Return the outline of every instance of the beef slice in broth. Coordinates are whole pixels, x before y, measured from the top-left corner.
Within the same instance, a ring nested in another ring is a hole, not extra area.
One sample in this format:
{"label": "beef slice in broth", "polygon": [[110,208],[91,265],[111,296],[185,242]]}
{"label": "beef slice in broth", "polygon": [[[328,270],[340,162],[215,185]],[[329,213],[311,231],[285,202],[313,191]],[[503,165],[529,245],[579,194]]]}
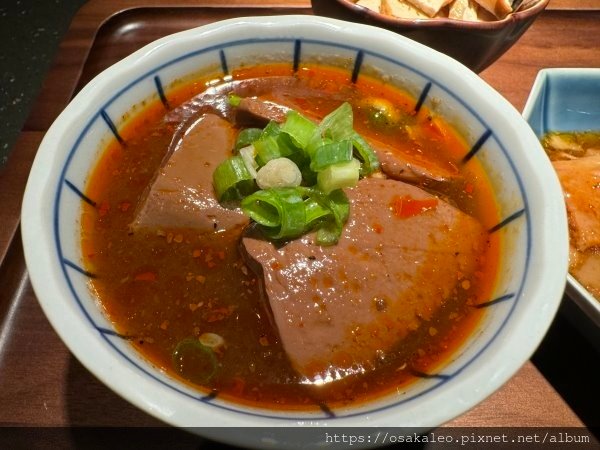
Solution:
{"label": "beef slice in broth", "polygon": [[[417,155],[410,155],[372,138],[366,137],[367,141],[371,145],[379,160],[382,172],[391,178],[413,184],[418,184],[433,189],[442,189],[446,186],[455,186],[464,183],[464,178],[455,167],[444,167],[436,161]],[[237,108],[236,117],[237,122],[258,124],[264,126],[271,120],[281,124],[285,121],[287,112],[293,109],[299,110],[298,106],[290,107],[260,97],[243,98]],[[321,118],[317,118],[305,111],[299,111],[314,122],[319,122]]]}
{"label": "beef slice in broth", "polygon": [[[306,235],[279,248],[254,233],[247,233],[241,242],[249,266],[261,274],[272,317],[285,350],[294,368],[302,375],[312,381],[338,379],[348,374],[366,371],[374,367],[375,358],[393,349],[403,338],[429,320],[465,279],[469,280],[478,266],[478,257],[486,243],[487,233],[477,221],[449,204],[416,187],[395,180],[370,178],[361,180],[357,187],[346,190],[352,206],[350,216],[337,246],[319,246],[313,243],[314,235]],[[406,212],[397,211],[401,201],[406,203]]]}
{"label": "beef slice in broth", "polygon": [[202,233],[227,230],[245,225],[249,221],[239,208],[229,209],[221,206],[215,197],[212,182],[214,169],[219,164],[230,156],[235,144],[236,130],[229,122],[213,114],[206,114],[181,127],[175,134],[166,157],[152,182],[139,203],[131,228],[134,232],[141,229],[182,228],[193,228]]}
{"label": "beef slice in broth", "polygon": [[[261,106],[253,102],[245,104],[239,118],[237,109],[231,105],[230,96],[232,94],[245,98],[251,98],[280,91],[297,90],[300,83],[297,78],[289,76],[275,76],[226,82],[216,86],[212,86],[171,111],[165,117],[165,122],[176,125],[193,120],[202,115],[208,113],[217,115],[231,122],[247,126],[251,125],[264,126],[271,118],[261,113]],[[268,114],[275,114],[279,117],[282,112],[288,109],[284,106],[272,105]]]}
{"label": "beef slice in broth", "polygon": [[[308,86],[306,82],[292,76],[275,76],[271,77],[231,81],[211,87],[173,110],[165,118],[166,122],[176,124],[188,122],[203,114],[209,113],[218,115],[238,125],[263,127],[272,120],[278,123],[284,122],[288,111],[295,110],[317,123],[322,119],[303,109],[299,104],[321,96],[320,92]],[[368,138],[381,163],[381,169],[388,177],[411,183],[417,183],[433,189],[464,182],[462,175],[455,168],[445,167],[433,160],[404,153],[372,138]],[[330,93],[329,97],[340,103],[347,100],[346,95],[338,93]],[[242,98],[237,108],[232,106],[229,97],[232,93]]]}
{"label": "beef slice in broth", "polygon": [[412,155],[400,152],[396,149],[387,144],[371,138],[367,138],[368,142],[373,148],[380,162],[382,172],[391,178],[413,184],[417,184],[434,189],[442,188],[445,186],[457,186],[464,183],[464,178],[460,172],[454,167],[445,167],[436,162],[419,155]]}

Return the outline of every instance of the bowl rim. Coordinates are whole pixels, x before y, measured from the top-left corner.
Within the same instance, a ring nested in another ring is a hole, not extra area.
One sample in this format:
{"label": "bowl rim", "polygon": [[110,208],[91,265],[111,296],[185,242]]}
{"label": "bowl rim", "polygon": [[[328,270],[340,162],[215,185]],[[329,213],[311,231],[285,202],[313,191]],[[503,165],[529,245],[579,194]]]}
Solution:
{"label": "bowl rim", "polygon": [[[112,366],[110,374],[102,373],[103,367],[99,367],[101,358],[88,358],[83,340],[78,340],[77,332],[87,333],[79,323],[67,324],[69,317],[62,316],[60,311],[54,310],[52,294],[60,294],[65,290],[44,270],[52,266],[42,267],[42,263],[50,261],[45,248],[36,241],[44,225],[43,207],[39,203],[44,190],[43,180],[50,177],[48,169],[56,145],[70,125],[77,108],[85,108],[82,104],[98,98],[103,101],[110,96],[91,93],[98,92],[115,77],[129,74],[127,65],[134,62],[141,64],[147,63],[150,55],[164,54],[181,40],[186,41],[198,40],[207,35],[235,35],[236,27],[263,27],[268,24],[280,30],[295,25],[325,30],[328,34],[334,29],[336,38],[332,35],[327,38],[333,42],[339,42],[338,35],[359,29],[368,34],[375,34],[380,39],[397,41],[407,53],[418,54],[420,63],[428,55],[448,65],[449,70],[459,72],[491,98],[490,102],[497,100],[505,114],[513,119],[520,120],[521,116],[510,104],[490,87],[459,63],[446,56],[394,33],[369,26],[314,16],[263,16],[259,17],[232,19],[177,33],[151,43],[102,72],[86,86],[60,115],[48,131],[41,144],[28,181],[22,208],[22,231],[26,261],[30,269],[31,281],[43,310],[54,328],[75,356],[110,388],[146,412],[174,425],[186,426],[181,417],[182,411],[162,411],[148,397],[146,392],[131,391],[130,387],[119,384],[117,375],[132,375],[130,385],[134,380],[139,382],[138,391],[143,387],[154,387],[153,391],[162,391],[154,382],[148,383],[131,373],[131,368],[123,368],[118,365]],[[487,380],[486,388],[473,393],[468,408],[456,406],[449,411],[436,410],[433,415],[436,426],[475,405],[491,394],[512,376],[533,352],[543,337],[559,305],[556,293],[551,292],[554,301],[539,316],[545,318],[535,323],[525,333],[532,345],[518,347],[515,351],[520,357],[512,356],[491,380]],[[397,426],[392,417],[376,417],[374,413],[371,424]],[[216,412],[213,407],[210,411],[214,420],[227,420],[232,423],[231,413]],[[545,288],[561,286],[561,277],[555,277]],[[256,424],[273,425],[273,417],[263,421],[255,418]],[[464,379],[456,383],[466,389],[472,388]],[[238,415],[236,425],[247,426]],[[284,418],[285,425],[294,425],[294,421]],[[344,417],[330,423],[342,425]],[[526,122],[517,126],[526,133]],[[561,267],[555,267],[556,272],[561,275]],[[354,417],[344,422],[356,423]],[[318,418],[323,425],[329,422]],[[481,378],[481,374],[476,374],[475,378]],[[201,405],[196,400],[193,405]]]}
{"label": "bowl rim", "polygon": [[353,12],[384,23],[388,26],[394,26],[407,29],[445,29],[468,30],[497,30],[502,29],[510,24],[525,20],[535,16],[546,8],[551,0],[541,0],[525,9],[514,12],[499,20],[482,22],[468,21],[463,21],[455,19],[446,18],[408,19],[400,18],[384,14],[359,5],[350,0],[335,0],[344,7]]}

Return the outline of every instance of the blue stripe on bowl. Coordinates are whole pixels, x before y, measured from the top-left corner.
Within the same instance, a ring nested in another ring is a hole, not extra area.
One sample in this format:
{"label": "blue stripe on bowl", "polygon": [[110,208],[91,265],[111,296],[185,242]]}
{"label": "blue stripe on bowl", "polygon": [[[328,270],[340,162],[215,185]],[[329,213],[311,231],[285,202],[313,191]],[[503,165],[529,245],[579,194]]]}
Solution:
{"label": "blue stripe on bowl", "polygon": [[160,78],[158,74],[154,76],[154,81],[156,88],[158,94],[161,101],[165,107],[166,109],[170,109],[169,103],[164,91],[164,89]]}
{"label": "blue stripe on bowl", "polygon": [[131,336],[124,335],[113,330],[101,327],[96,327],[96,328],[101,334],[119,337],[120,338],[124,340],[132,340],[133,337]]}
{"label": "blue stripe on bowl", "polygon": [[293,62],[293,72],[296,73],[299,67],[299,66],[301,59],[301,41],[300,39],[296,39],[294,43]]}
{"label": "blue stripe on bowl", "polygon": [[96,275],[80,267],[80,266],[65,258],[62,258],[62,264],[73,269],[82,275],[88,278],[96,278]]}
{"label": "blue stripe on bowl", "polygon": [[515,298],[515,294],[514,293],[510,293],[489,301],[482,303],[474,305],[473,306],[473,307],[478,308],[483,308],[495,305]]}
{"label": "blue stripe on bowl", "polygon": [[522,210],[517,211],[504,219],[499,223],[489,229],[489,232],[492,233],[497,231],[503,228],[515,220],[524,215],[526,211],[525,209],[520,209]]}
{"label": "blue stripe on bowl", "polygon": [[200,400],[204,402],[209,402],[213,400],[218,397],[218,392],[213,390],[208,394],[201,398]]}
{"label": "blue stripe on bowl", "polygon": [[356,83],[358,79],[364,58],[365,51],[361,49],[357,49],[357,53],[355,59],[355,61],[351,77],[351,81],[352,83]]}
{"label": "blue stripe on bowl", "polygon": [[225,53],[223,49],[220,49],[219,52],[221,66],[223,74],[224,76],[229,75],[229,70]]}
{"label": "blue stripe on bowl", "polygon": [[325,414],[329,419],[337,417],[336,416],[336,415],[326,403],[319,403],[319,407]]}
{"label": "blue stripe on bowl", "polygon": [[[65,177],[68,168],[84,137],[97,119],[102,118],[110,127],[112,122],[104,111],[124,93],[143,80],[155,75],[165,68],[192,57],[218,50],[224,54],[225,49],[265,43],[294,43],[301,42],[354,51],[356,55],[352,79],[356,81],[365,55],[375,57],[417,74],[443,90],[466,109],[487,131],[474,147],[481,141],[473,156],[488,138],[493,138],[510,166],[519,186],[524,206],[523,211],[527,212],[529,208],[522,180],[507,152],[503,144],[493,136],[490,129],[478,114],[445,86],[432,80],[428,75],[388,56],[380,53],[355,47],[350,45],[334,43],[315,39],[275,38],[236,40],[221,44],[200,49],[180,56],[158,66],[138,77],[113,94],[91,118],[86,124],[77,138],[67,156],[58,181],[53,208],[54,212],[53,222],[56,251],[67,285],[84,316],[94,328],[98,328],[77,293],[67,269],[70,265],[64,259],[60,235],[59,214]],[[335,418],[308,413],[298,416],[288,415],[284,416],[239,409],[229,405],[214,403],[209,403],[214,407],[245,415],[291,421],[326,418],[331,420],[381,412],[408,403],[433,392],[439,387],[452,379],[472,364],[496,339],[504,328],[519,302],[529,268],[531,253],[531,226],[529,215],[525,214],[527,235],[526,244],[525,269],[518,288],[514,294],[515,298],[506,316],[494,334],[481,349],[452,374],[445,375],[436,383],[418,393],[381,407],[375,407],[369,410],[335,416]],[[159,378],[147,367],[143,366],[126,354],[109,339],[109,335],[101,333],[101,336],[110,347],[130,364],[153,380],[186,397],[197,400],[205,399],[207,395],[193,395],[181,388],[178,384],[167,382]],[[120,135],[111,127],[118,140]]]}
{"label": "blue stripe on bowl", "polygon": [[429,379],[437,379],[446,380],[450,379],[453,375],[441,374],[437,373],[433,374],[429,374],[415,369],[410,369],[410,373],[415,376],[420,378]]}
{"label": "blue stripe on bowl", "polygon": [[432,85],[431,81],[429,81],[425,86],[422,91],[419,97],[414,109],[415,113],[419,112],[427,97]]}
{"label": "blue stripe on bowl", "polygon": [[84,201],[90,205],[94,207],[96,207],[97,203],[88,197],[71,182],[67,179],[63,180],[67,186],[77,195]]}
{"label": "blue stripe on bowl", "polygon": [[475,156],[478,151],[482,148],[485,143],[490,137],[492,134],[491,128],[490,130],[489,127],[475,143],[467,154],[463,157],[462,162],[463,164],[466,163]]}
{"label": "blue stripe on bowl", "polygon": [[104,109],[100,111],[101,116],[119,143],[123,144],[124,142],[123,138],[120,135],[117,128],[114,123],[109,116],[107,112]]}

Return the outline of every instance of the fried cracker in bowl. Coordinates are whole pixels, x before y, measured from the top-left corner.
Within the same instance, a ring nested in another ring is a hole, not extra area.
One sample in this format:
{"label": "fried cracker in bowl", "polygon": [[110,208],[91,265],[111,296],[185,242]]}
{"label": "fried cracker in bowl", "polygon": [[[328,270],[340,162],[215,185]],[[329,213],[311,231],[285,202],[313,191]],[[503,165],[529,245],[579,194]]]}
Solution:
{"label": "fried cracker in bowl", "polygon": [[379,26],[396,32],[431,47],[456,59],[475,72],[481,72],[506,52],[522,35],[548,4],[550,0],[337,0],[327,7],[314,0],[313,7],[318,14],[342,14],[344,19]]}

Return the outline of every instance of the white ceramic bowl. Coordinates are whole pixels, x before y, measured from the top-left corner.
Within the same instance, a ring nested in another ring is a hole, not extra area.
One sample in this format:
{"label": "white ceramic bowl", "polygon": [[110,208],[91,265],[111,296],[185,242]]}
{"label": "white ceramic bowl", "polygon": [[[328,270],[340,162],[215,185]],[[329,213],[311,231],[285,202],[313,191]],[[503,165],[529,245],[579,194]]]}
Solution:
{"label": "white ceramic bowl", "polygon": [[[551,131],[587,131],[600,129],[600,68],[555,68],[539,71],[524,109],[523,115],[539,138]],[[577,326],[589,335],[599,347],[598,338],[600,334],[600,299],[597,299],[573,277],[568,275],[567,294],[575,303],[584,315],[577,319]]]}
{"label": "white ceramic bowl", "polygon": [[[525,363],[541,341],[558,307],[565,284],[568,254],[566,215],[558,181],[534,134],[518,112],[502,97],[461,64],[426,47],[385,30],[318,17],[280,16],[229,20],[169,36],[147,46],[103,72],[85,87],[55,121],[41,144],[29,178],[22,210],[22,228],[25,254],[33,287],[50,322],[74,355],[105,384],[143,410],[172,425],[183,427],[204,427],[201,432],[213,438],[243,446],[300,446],[293,434],[271,437],[265,442],[264,434],[221,431],[220,426],[304,427],[311,426],[435,427],[468,410],[500,387]],[[80,194],[91,168],[107,140],[114,139],[109,125],[120,128],[119,118],[145,99],[157,97],[171,82],[201,68],[213,67],[218,76],[242,63],[281,61],[344,61],[348,70],[357,74],[365,67],[373,68],[394,83],[398,83],[429,105],[435,101],[437,111],[461,129],[475,156],[485,166],[495,190],[503,219],[495,232],[503,234],[503,253],[498,283],[480,327],[438,373],[414,383],[400,393],[330,414],[274,411],[246,407],[201,394],[158,371],[114,332],[111,323],[102,315],[87,285],[86,273],[82,269],[79,237]]]}

